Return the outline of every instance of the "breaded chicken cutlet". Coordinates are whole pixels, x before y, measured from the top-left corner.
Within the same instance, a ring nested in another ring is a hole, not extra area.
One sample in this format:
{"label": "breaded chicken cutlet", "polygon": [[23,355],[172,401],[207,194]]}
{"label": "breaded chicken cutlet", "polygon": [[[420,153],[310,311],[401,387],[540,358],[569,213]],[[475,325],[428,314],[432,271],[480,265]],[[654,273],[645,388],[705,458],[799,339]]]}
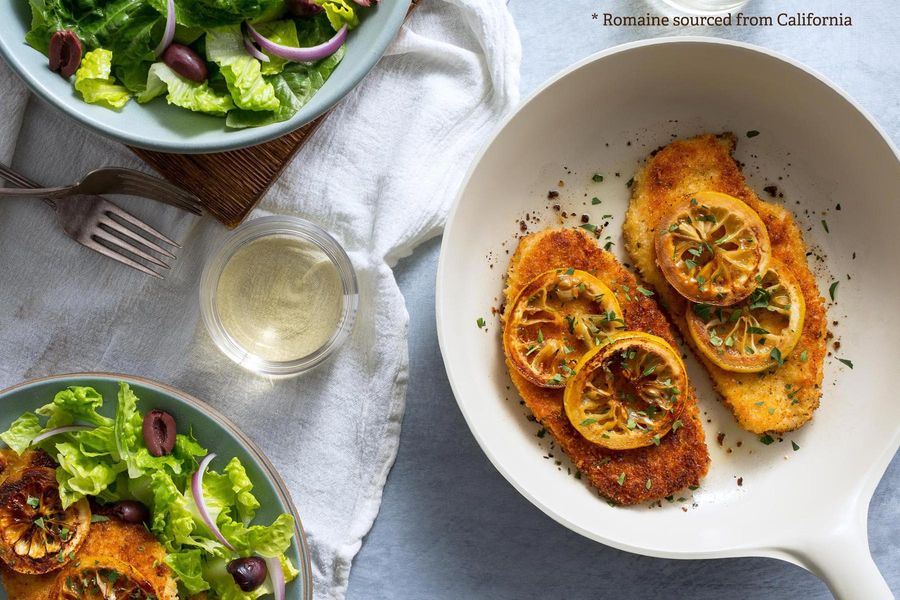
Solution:
{"label": "breaded chicken cutlet", "polygon": [[[629,505],[666,497],[687,486],[697,485],[708,470],[709,459],[693,389],[689,385],[681,420],[684,425],[667,433],[654,445],[626,450],[612,450],[588,441],[570,422],[563,405],[563,389],[537,386],[526,378],[507,360],[507,366],[514,384],[534,416],[548,431],[590,484],[599,490],[600,494],[618,504]],[[517,294],[537,276],[551,269],[576,269],[592,273],[615,292],[628,329],[654,334],[677,348],[673,334],[665,318],[653,299],[641,293],[622,293],[624,289],[636,290],[639,283],[612,255],[599,247],[596,240],[581,229],[550,229],[523,237],[509,265],[505,294],[507,315]]]}
{"label": "breaded chicken cutlet", "polygon": [[[752,433],[783,432],[797,429],[810,420],[819,404],[826,348],[827,320],[824,303],[806,260],[807,247],[791,213],[780,205],[764,201],[748,186],[738,164],[732,156],[737,140],[733,133],[718,135],[707,134],[673,142],[653,154],[634,178],[632,194],[623,229],[626,249],[644,279],[657,290],[663,307],[709,373],[715,387],[742,427]],[[805,302],[805,316],[796,345],[784,361],[774,360],[771,367],[761,372],[736,372],[723,369],[700,351],[690,332],[686,315],[690,307],[688,301],[670,285],[660,268],[655,246],[655,238],[661,222],[672,207],[703,191],[718,192],[738,199],[754,210],[765,225],[771,247],[771,257],[794,278]]]}
{"label": "breaded chicken cutlet", "polygon": [[117,577],[125,575],[124,571],[134,569],[159,592],[158,600],[178,600],[177,584],[170,569],[165,563],[165,553],[163,547],[143,525],[126,523],[113,518],[108,521],[92,523],[86,540],[77,553],[75,561],[61,570],[41,575],[27,575],[14,572],[4,565],[0,571],[4,586],[11,600],[58,600],[58,586],[65,583],[67,577],[74,577],[72,569],[89,568],[95,564],[109,565],[117,573]]}

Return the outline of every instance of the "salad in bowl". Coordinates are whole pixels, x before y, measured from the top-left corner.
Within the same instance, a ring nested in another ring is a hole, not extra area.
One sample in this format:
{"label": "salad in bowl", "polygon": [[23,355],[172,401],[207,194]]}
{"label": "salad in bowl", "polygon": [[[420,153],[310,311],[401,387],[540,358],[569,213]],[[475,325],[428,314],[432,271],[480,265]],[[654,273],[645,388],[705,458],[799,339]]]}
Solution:
{"label": "salad in bowl", "polygon": [[0,436],[0,514],[0,579],[10,599],[21,600],[100,600],[254,600],[258,598],[286,599],[286,585],[300,574],[292,557],[292,545],[299,543],[297,524],[291,513],[272,514],[254,491],[253,466],[236,457],[217,456],[194,437],[194,429],[159,407],[141,412],[135,391],[125,382],[118,383],[114,416],[105,416],[104,397],[94,387],[71,385],[58,391],[49,402],[16,418]]}
{"label": "salad in bowl", "polygon": [[288,120],[300,110],[324,84],[343,57],[348,33],[360,23],[360,12],[369,8],[372,0],[30,0],[31,26],[24,39],[29,46],[47,55],[48,67],[72,82],[77,97],[86,102],[118,111],[131,102],[144,103],[165,101],[183,109],[224,118],[227,127],[236,129],[267,125]]}

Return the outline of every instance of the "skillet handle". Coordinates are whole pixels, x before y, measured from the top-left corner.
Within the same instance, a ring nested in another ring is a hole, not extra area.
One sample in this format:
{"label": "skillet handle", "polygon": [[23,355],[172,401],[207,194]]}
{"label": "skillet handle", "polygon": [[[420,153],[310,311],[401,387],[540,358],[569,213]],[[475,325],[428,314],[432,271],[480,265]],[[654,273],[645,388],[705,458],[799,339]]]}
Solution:
{"label": "skillet handle", "polygon": [[824,581],[836,600],[854,600],[864,598],[868,600],[894,600],[895,597],[874,561],[870,552],[868,544],[865,516],[860,524],[841,523],[840,528],[821,536],[808,539],[803,548],[796,551],[793,556],[801,565]]}

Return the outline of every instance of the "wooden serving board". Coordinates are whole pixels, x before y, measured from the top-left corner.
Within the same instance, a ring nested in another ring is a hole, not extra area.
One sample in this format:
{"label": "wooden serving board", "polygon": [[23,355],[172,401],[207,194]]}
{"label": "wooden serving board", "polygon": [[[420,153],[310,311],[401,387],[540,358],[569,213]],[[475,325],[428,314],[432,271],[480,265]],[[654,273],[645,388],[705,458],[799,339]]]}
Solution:
{"label": "wooden serving board", "polygon": [[[276,139],[250,148],[219,153],[187,155],[158,152],[129,147],[135,154],[168,180],[184,188],[198,196],[208,212],[228,227],[236,227],[248,215],[306,141],[329,115],[326,114],[294,131]],[[420,1],[412,0],[407,18]]]}

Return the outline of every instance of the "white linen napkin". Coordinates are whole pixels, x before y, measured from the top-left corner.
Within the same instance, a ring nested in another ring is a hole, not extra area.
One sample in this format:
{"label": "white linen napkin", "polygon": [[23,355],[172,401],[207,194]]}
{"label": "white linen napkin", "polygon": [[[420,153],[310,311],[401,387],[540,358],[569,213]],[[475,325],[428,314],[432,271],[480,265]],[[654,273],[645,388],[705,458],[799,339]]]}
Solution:
{"label": "white linen napkin", "polygon": [[[343,598],[352,560],[378,512],[383,486],[397,451],[407,383],[407,312],[390,267],[420,242],[440,231],[449,205],[474,154],[501,116],[518,101],[520,42],[503,0],[424,0],[373,72],[343,101],[302,150],[268,194],[254,217],[266,212],[301,215],[325,227],[345,246],[356,268],[360,285],[360,308],[352,339],[331,359],[309,374],[289,380],[267,380],[236,367],[214,347],[199,317],[198,284],[204,261],[227,234],[212,218],[199,219],[149,201],[120,198],[119,203],[183,244],[176,265],[163,282],[154,280],[77,245],[61,233],[49,209],[39,201],[0,199],[0,387],[29,378],[76,371],[109,371],[140,375],[166,382],[202,398],[229,416],[260,445],[288,483],[311,544],[315,598]],[[118,165],[145,168],[126,148],[87,131],[27,93],[19,80],[0,62],[0,159],[43,184],[68,183],[95,166]]]}

